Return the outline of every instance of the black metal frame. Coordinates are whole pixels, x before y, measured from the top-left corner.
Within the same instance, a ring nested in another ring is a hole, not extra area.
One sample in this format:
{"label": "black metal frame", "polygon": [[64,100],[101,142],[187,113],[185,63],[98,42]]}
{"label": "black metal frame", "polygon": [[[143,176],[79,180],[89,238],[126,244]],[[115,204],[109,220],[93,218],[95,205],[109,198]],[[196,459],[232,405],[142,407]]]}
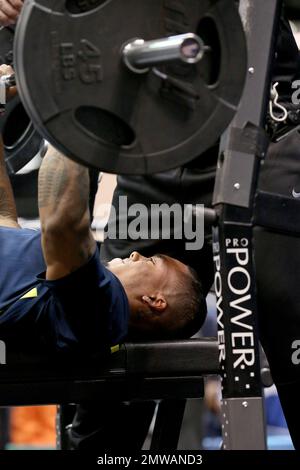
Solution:
{"label": "black metal frame", "polygon": [[252,239],[253,235],[255,197],[261,160],[265,156],[268,144],[268,140],[264,132],[267,112],[267,105],[270,94],[272,63],[275,56],[275,44],[282,4],[281,0],[240,0],[240,11],[244,24],[248,42],[248,76],[240,108],[221,142],[214,196],[214,206],[218,214],[219,223],[213,230],[213,242],[215,273],[215,288],[217,297],[219,350],[222,379],[222,392],[223,396],[222,411],[223,449],[266,449],[264,413],[261,385],[257,317],[255,274]]}

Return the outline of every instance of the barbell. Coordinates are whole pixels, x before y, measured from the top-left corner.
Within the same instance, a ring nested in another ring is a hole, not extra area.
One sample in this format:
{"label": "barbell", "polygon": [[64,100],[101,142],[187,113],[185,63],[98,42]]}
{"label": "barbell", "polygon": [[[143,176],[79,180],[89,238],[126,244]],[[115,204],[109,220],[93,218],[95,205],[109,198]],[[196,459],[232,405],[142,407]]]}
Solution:
{"label": "barbell", "polygon": [[26,0],[16,29],[14,45],[14,63],[18,90],[23,104],[35,127],[42,136],[69,157],[85,165],[109,172],[124,174],[144,174],[164,171],[184,164],[199,156],[214,144],[233,118],[239,103],[245,82],[247,67],[246,43],[242,25],[234,0],[92,0]]}

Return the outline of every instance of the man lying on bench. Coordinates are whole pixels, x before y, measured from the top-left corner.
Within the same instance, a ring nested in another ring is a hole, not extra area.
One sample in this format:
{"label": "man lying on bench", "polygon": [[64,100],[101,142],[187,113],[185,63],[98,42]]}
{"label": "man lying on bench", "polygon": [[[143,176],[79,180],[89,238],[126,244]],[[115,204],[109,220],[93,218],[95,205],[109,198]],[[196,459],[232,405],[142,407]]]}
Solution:
{"label": "man lying on bench", "polygon": [[[6,347],[21,350],[31,345],[34,351],[77,353],[95,353],[104,347],[112,346],[123,340],[129,331],[131,338],[146,339],[177,339],[192,336],[200,327],[205,317],[206,307],[200,284],[195,275],[187,266],[171,257],[157,255],[147,259],[135,251],[127,260],[115,259],[105,267],[101,264],[98,249],[90,228],[90,218],[88,206],[89,190],[88,170],[67,158],[51,147],[44,158],[39,174],[39,209],[42,231],[36,231],[19,228],[12,190],[6,172],[2,146],[1,145],[0,171],[0,339],[6,342]],[[0,75],[12,72],[8,66],[1,66]]]}

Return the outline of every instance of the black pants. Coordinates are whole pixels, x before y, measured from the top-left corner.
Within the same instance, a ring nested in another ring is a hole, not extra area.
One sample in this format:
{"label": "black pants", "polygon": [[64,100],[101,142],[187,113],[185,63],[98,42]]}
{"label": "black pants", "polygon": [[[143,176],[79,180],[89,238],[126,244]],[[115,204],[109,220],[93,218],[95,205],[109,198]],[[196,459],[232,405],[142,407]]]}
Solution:
{"label": "black pants", "polygon": [[122,450],[127,453],[134,453],[139,451],[142,447],[152,420],[156,404],[153,402],[143,402],[129,403],[101,401],[100,396],[97,405],[89,403],[78,406],[69,437],[71,443],[70,447],[77,450],[120,451]]}
{"label": "black pants", "polygon": [[[185,167],[154,175],[128,177],[122,176],[118,177],[118,184],[113,197],[113,205],[116,211],[117,223],[126,220],[129,226],[131,219],[126,212],[120,212],[119,201],[121,196],[126,196],[128,207],[136,203],[143,203],[149,210],[152,204],[161,204],[165,203],[169,206],[179,203],[182,208],[185,204],[203,204],[207,207],[211,207],[218,147],[214,147],[208,155],[204,155],[198,162],[199,167],[189,168]],[[194,268],[200,277],[205,293],[208,292],[213,282],[213,273],[211,239],[211,229],[207,228],[204,235],[205,241],[202,249],[195,251],[186,249],[187,240],[183,238],[179,240],[173,238],[173,232],[171,232],[171,239],[163,239],[161,231],[159,240],[147,239],[131,240],[127,232],[124,239],[106,239],[101,249],[101,257],[104,261],[108,261],[116,257],[125,258],[129,256],[132,251],[136,250],[146,256],[151,256],[156,253],[162,253],[176,258]],[[149,227],[150,221],[146,215]]]}
{"label": "black pants", "polygon": [[[294,445],[298,449],[300,449],[300,426],[299,422],[300,412],[299,402],[300,390],[300,364],[296,364],[292,354],[297,351],[293,348],[293,343],[300,340],[300,236],[293,237],[261,229],[255,229],[255,257],[257,276],[260,338],[268,359]],[[259,183],[259,189],[272,192],[293,198],[293,192],[300,192],[300,136],[298,131],[278,144],[271,144]],[[300,216],[300,200],[299,202],[299,218]]]}

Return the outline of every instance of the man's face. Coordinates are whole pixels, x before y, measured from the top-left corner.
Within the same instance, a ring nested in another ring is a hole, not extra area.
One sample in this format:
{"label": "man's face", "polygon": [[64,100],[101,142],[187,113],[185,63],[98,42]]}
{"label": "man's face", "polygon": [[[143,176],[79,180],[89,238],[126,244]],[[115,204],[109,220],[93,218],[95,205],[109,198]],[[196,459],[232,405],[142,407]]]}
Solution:
{"label": "man's face", "polygon": [[[153,333],[153,328],[165,323],[168,319],[173,323],[173,316],[170,309],[166,308],[173,302],[177,302],[173,299],[176,295],[176,283],[180,270],[185,274],[188,270],[186,265],[174,259],[164,255],[157,255],[147,258],[141,255],[137,252],[133,252],[129,258],[123,259],[117,258],[108,263],[108,268],[118,277],[124,288],[128,298],[130,309],[130,313],[129,326],[131,334],[138,331],[138,335],[150,333],[149,332]],[[145,311],[152,313],[144,316]]]}
{"label": "man's face", "polygon": [[172,278],[177,275],[178,271],[186,272],[187,268],[184,264],[174,259],[164,255],[156,255],[147,258],[141,255],[137,252],[133,252],[129,258],[123,259],[117,258],[108,263],[107,268],[117,276],[123,285],[129,298],[133,295],[154,295],[159,291],[161,292],[171,288]]}

